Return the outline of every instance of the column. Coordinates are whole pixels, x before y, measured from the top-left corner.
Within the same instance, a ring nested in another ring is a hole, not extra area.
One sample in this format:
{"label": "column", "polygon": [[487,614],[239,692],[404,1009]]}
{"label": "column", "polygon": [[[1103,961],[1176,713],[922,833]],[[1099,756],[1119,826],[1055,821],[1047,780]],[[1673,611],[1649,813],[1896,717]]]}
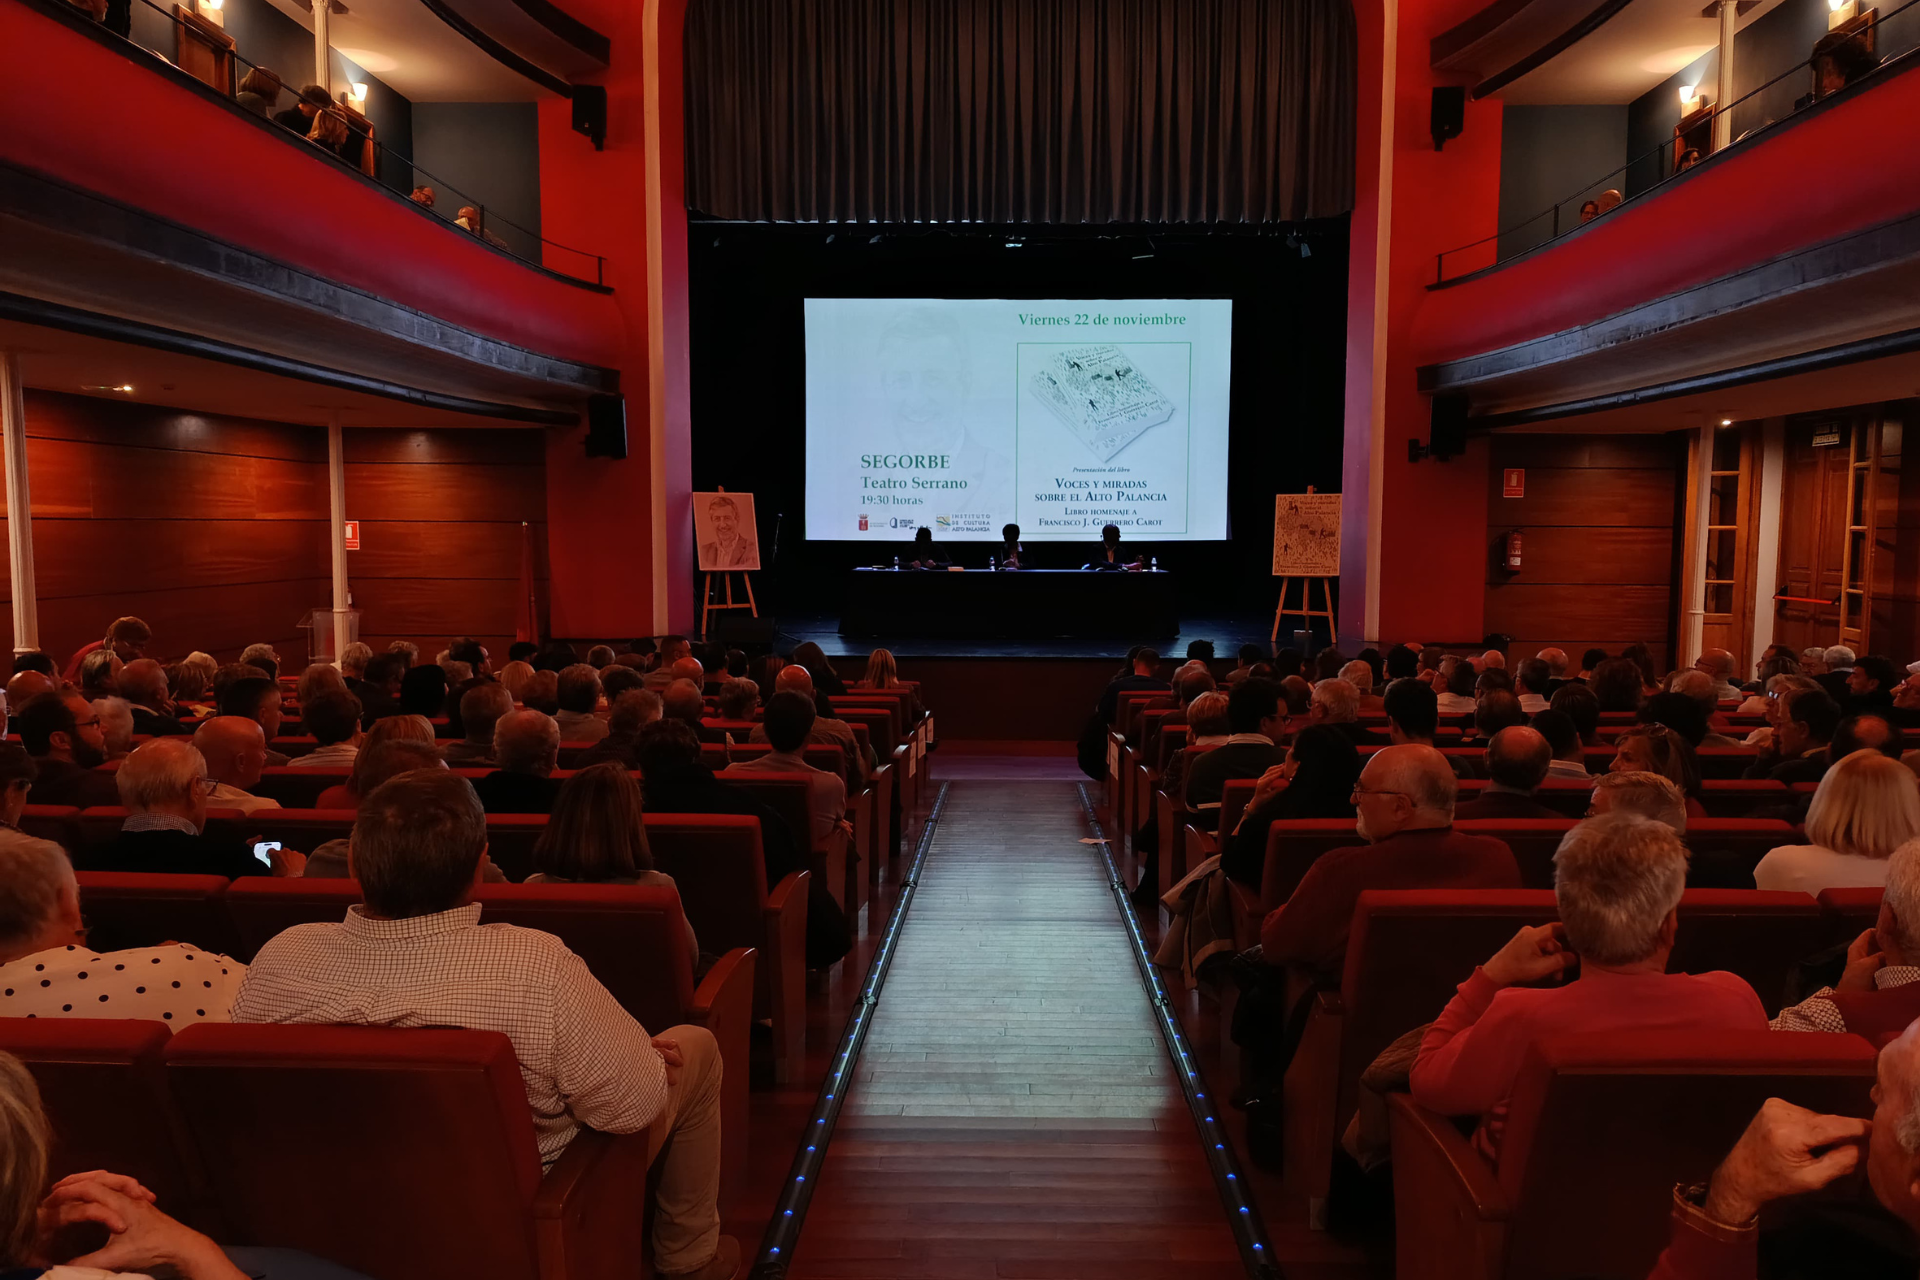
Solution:
{"label": "column", "polygon": [[348,616],[351,612],[345,531],[344,458],[342,429],[336,416],[328,426],[330,525],[333,629],[333,653],[336,664],[348,640]]}
{"label": "column", "polygon": [[331,98],[330,33],[331,0],[312,0],[315,65],[314,83],[327,90]]}
{"label": "column", "polygon": [[1693,452],[1692,493],[1693,500],[1686,532],[1688,553],[1683,559],[1685,570],[1680,652],[1672,656],[1671,667],[1682,671],[1697,660],[1703,647],[1705,602],[1704,593],[1711,497],[1714,441],[1717,419],[1708,418],[1699,426]]}
{"label": "column", "polygon": [[1778,590],[1779,551],[1784,477],[1784,418],[1770,418],[1761,427],[1758,512],[1754,531],[1756,550],[1751,605],[1752,615],[1750,663],[1775,641],[1774,631],[1777,609],[1774,598]]}
{"label": "column", "polygon": [[1712,137],[1713,150],[1718,151],[1729,145],[1732,140],[1732,117],[1730,108],[1736,96],[1734,85],[1734,60],[1735,30],[1738,7],[1737,0],[1719,0],[1718,9],[1719,31],[1716,112],[1713,120]]}
{"label": "column", "polygon": [[14,652],[17,656],[39,649],[35,570],[32,534],[23,391],[17,354],[0,350],[0,445],[4,446],[6,482],[8,537],[11,575]]}

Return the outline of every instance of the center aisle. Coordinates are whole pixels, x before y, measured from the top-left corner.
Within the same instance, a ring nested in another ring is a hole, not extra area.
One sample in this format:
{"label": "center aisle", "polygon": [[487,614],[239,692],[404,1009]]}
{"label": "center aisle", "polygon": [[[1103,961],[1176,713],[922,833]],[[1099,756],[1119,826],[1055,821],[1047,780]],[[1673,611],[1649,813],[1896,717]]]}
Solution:
{"label": "center aisle", "polygon": [[1087,831],[1077,791],[1070,782],[953,782],[789,1270],[792,1277],[918,1277],[965,1280],[1242,1276],[1239,1255],[1156,1026],[1097,852],[1078,842]]}

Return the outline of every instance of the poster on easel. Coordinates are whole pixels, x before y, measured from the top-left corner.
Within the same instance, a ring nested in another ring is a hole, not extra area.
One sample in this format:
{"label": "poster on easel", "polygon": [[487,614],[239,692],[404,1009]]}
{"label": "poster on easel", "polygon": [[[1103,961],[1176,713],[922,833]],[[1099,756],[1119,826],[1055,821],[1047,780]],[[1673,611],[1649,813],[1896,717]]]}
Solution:
{"label": "poster on easel", "polygon": [[1273,541],[1273,575],[1277,577],[1309,577],[1338,578],[1340,571],[1341,497],[1339,493],[1280,494],[1276,496]]}
{"label": "poster on easel", "polygon": [[693,515],[698,553],[698,570],[705,572],[758,571],[761,567],[755,519],[753,494],[720,491],[692,494]]}

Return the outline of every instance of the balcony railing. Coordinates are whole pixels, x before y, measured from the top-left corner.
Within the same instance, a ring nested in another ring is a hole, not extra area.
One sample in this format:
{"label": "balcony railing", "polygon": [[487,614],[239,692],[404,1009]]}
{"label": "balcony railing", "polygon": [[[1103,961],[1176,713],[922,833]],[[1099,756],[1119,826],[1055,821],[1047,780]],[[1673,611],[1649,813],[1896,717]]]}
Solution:
{"label": "balcony railing", "polygon": [[[467,235],[539,269],[604,288],[605,257],[557,243],[487,207],[484,200],[435,175],[377,135],[368,117],[337,99],[321,110],[332,117],[327,126],[337,136],[344,127],[348,140],[331,144],[310,135],[320,132],[309,123],[309,136],[280,125],[272,116],[299,108],[298,92],[267,71],[281,87],[274,102],[268,104],[265,117],[294,144],[311,148],[317,162],[350,170],[402,196],[425,215],[445,224],[452,233]],[[188,69],[184,52],[174,66],[231,101],[236,99],[236,87],[257,67],[229,42],[209,37],[219,29],[196,16],[183,17],[149,0],[133,0],[164,19],[175,31],[178,51],[195,50],[197,67]],[[360,163],[342,157],[354,153],[353,141],[359,140]],[[129,40],[129,44],[148,53],[160,53]],[[89,6],[78,3],[71,7],[85,13]],[[61,0],[48,0],[63,9],[70,8]]]}
{"label": "balcony railing", "polygon": [[[1535,214],[1477,240],[1436,254],[1436,285],[1497,265],[1502,258],[1497,247],[1501,242],[1525,241],[1525,247],[1505,257],[1513,257],[1547,247],[1590,222],[1611,216],[1620,208],[1653,195],[1694,166],[1676,164],[1645,188],[1592,215],[1583,215],[1584,204],[1597,203],[1589,193],[1610,183],[1625,187],[1627,174],[1641,166],[1653,166],[1656,172],[1668,169],[1664,158],[1675,149],[1677,139],[1666,141],[1584,184],[1576,193]],[[1756,144],[1770,132],[1819,104],[1860,85],[1869,85],[1896,66],[1920,54],[1920,49],[1910,49],[1889,57],[1842,88],[1799,101],[1786,115],[1754,128],[1710,154],[1715,155]],[[1686,126],[1689,135],[1704,130],[1710,139],[1714,121],[1738,107],[1757,100],[1792,77],[1810,72],[1814,59],[1810,56],[1732,101],[1716,105]],[[1862,25],[1861,32],[1875,31],[1919,4],[1920,0],[1910,0]],[[1532,239],[1544,222],[1551,227],[1544,239]]]}

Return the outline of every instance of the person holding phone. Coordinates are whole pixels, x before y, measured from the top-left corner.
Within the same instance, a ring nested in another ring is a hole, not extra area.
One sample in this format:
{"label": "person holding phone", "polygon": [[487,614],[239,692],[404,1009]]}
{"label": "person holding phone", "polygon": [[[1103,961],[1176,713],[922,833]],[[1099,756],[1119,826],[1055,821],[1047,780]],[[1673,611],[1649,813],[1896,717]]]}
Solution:
{"label": "person holding phone", "polygon": [[[83,870],[218,875],[231,879],[264,874],[250,846],[232,838],[205,834],[211,784],[203,754],[184,738],[156,738],[140,746],[124,761],[115,778],[122,804],[130,811],[117,838],[107,846],[82,857]],[[269,875],[299,876],[306,860],[298,851],[271,851]]]}

